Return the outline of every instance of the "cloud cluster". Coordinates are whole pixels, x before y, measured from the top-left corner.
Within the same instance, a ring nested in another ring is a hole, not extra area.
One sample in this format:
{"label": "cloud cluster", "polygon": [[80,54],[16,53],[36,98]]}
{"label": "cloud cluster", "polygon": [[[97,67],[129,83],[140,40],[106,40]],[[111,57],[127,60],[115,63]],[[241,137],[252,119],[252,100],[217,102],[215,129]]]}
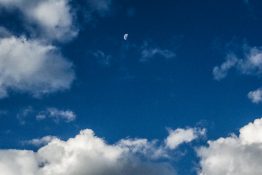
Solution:
{"label": "cloud cluster", "polygon": [[234,135],[224,138],[220,138],[214,141],[209,141],[207,147],[203,147],[198,150],[198,154],[201,159],[200,164],[201,168],[199,174],[202,175],[226,175],[224,174],[233,175],[258,175],[262,174],[262,169],[261,165],[262,159],[262,119],[258,119],[253,122],[241,128],[239,136]]}
{"label": "cloud cluster", "polygon": [[[70,40],[77,36],[79,30],[76,24],[76,14],[71,1],[67,0],[0,0],[0,8],[4,8],[9,11],[15,14],[21,14],[23,21],[23,25],[31,38],[25,38],[25,36],[17,36],[5,28],[0,26],[0,98],[7,97],[10,90],[28,93],[36,97],[62,90],[69,89],[75,77],[72,63],[65,59],[53,43],[65,42]],[[88,10],[90,14],[96,12],[102,15],[111,8],[111,0],[87,0],[84,4],[88,6]]]}
{"label": "cloud cluster", "polygon": [[0,27],[0,98],[6,97],[9,95],[9,91],[16,91],[31,94],[35,97],[39,97],[43,95],[63,90],[69,89],[75,77],[73,69],[73,64],[64,58],[57,47],[50,43],[53,41],[68,41],[77,35],[77,30],[75,27],[73,19],[73,13],[68,0],[39,0],[35,1],[31,0],[0,0],[0,7],[15,12],[19,11],[22,15],[27,29],[29,28],[33,38],[27,38],[24,36],[16,36],[3,27]]}
{"label": "cloud cluster", "polygon": [[[261,76],[262,74],[262,48],[256,47],[252,47],[254,48],[248,48],[245,52],[243,58],[237,58],[239,57],[235,54],[228,54],[225,61],[219,66],[214,67],[213,72],[214,79],[219,80],[221,80],[225,78],[231,69],[235,69],[242,74],[247,75]],[[251,90],[248,94],[248,98],[254,103],[258,103],[262,101],[261,99],[262,99],[261,91],[262,90],[259,89],[252,91]]]}
{"label": "cloud cluster", "polygon": [[[104,141],[104,139],[97,137],[91,129],[85,129],[73,138],[64,141],[57,138],[34,140],[30,142],[36,144],[49,142],[47,145],[42,147],[36,152],[28,150],[0,150],[0,172],[6,175],[75,175],[119,175],[123,174],[128,175],[140,174],[147,175],[158,175],[162,174],[167,175],[175,175],[176,173],[172,165],[171,165],[166,157],[167,151],[164,146],[157,146],[155,141],[150,142],[146,139],[123,139],[114,144],[109,144]],[[151,156],[153,152],[155,155]]]}

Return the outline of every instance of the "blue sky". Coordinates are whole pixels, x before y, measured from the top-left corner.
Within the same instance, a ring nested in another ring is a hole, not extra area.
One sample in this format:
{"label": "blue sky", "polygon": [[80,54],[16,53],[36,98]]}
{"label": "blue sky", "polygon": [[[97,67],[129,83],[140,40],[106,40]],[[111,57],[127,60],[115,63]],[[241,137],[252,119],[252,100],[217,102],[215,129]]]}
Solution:
{"label": "blue sky", "polygon": [[[254,138],[249,134],[262,132],[261,110],[262,94],[261,86],[262,64],[262,42],[261,28],[262,21],[261,2],[257,0],[244,1],[244,0],[221,1],[167,0],[160,1],[118,0],[64,0],[12,1],[0,0],[0,149],[0,156],[0,165],[6,168],[6,173],[15,174],[7,161],[13,157],[7,153],[9,148],[18,152],[23,149],[43,157],[52,165],[52,159],[38,150],[50,150],[54,144],[60,144],[70,138],[77,144],[87,144],[78,137],[87,137],[87,142],[95,144],[95,139],[105,141],[102,152],[106,154],[117,147],[128,151],[128,157],[125,161],[137,164],[132,169],[123,163],[121,171],[138,174],[144,172],[148,175],[157,175],[161,172],[167,175],[178,174],[228,174],[261,174],[261,168],[240,170],[233,168],[246,163],[233,153],[239,151],[235,144],[248,150],[243,156],[252,152],[251,144],[261,144],[261,134]],[[230,150],[225,153],[232,158],[232,169],[211,166],[207,163],[215,153]],[[22,171],[26,165],[13,165],[18,170],[37,175],[47,174],[60,175],[56,169],[48,167]],[[72,173],[79,172],[86,174],[103,173],[76,168]],[[109,174],[118,175],[120,169],[110,165]],[[105,168],[106,159],[98,160],[89,157],[89,159],[100,162],[99,166]],[[258,159],[249,159],[256,167]],[[65,149],[71,149],[69,142],[65,142]],[[140,138],[146,138],[148,142],[137,142]],[[142,160],[137,162],[129,157],[137,157]],[[218,142],[220,137],[224,137],[225,143]],[[256,148],[257,154],[262,154],[262,150]],[[234,144],[229,144],[226,140],[233,140]],[[152,152],[160,154],[152,158]],[[124,40],[124,34],[128,34],[128,39]],[[159,166],[159,172],[153,169]],[[73,169],[78,166],[72,163]],[[257,118],[256,122],[248,124]],[[114,155],[119,155],[115,149]]]}

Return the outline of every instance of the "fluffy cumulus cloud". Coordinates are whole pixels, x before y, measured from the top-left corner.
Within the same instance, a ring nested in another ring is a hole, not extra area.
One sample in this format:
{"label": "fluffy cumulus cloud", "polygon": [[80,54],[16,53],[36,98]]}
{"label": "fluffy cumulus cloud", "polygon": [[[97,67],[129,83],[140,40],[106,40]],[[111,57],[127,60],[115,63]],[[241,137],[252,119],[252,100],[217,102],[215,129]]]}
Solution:
{"label": "fluffy cumulus cloud", "polygon": [[[7,175],[79,175],[132,175],[136,174],[151,175],[176,175],[176,171],[172,165],[170,160],[172,154],[171,150],[166,147],[165,142],[161,143],[157,140],[150,141],[146,139],[123,139],[113,144],[109,144],[103,139],[95,135],[93,131],[89,129],[81,131],[78,135],[65,141],[52,136],[48,136],[38,139],[29,140],[24,143],[28,144],[32,144],[36,146],[42,146],[35,152],[28,150],[0,150],[0,173]],[[177,145],[181,144],[181,140],[177,140]],[[185,133],[183,137],[189,137]],[[190,140],[186,138],[187,142]]]}
{"label": "fluffy cumulus cloud", "polygon": [[41,111],[36,117],[37,120],[43,120],[49,118],[55,121],[56,122],[64,121],[69,123],[70,122],[74,121],[76,119],[76,115],[73,111],[69,110],[60,110],[56,108],[48,108],[44,111]]}
{"label": "fluffy cumulus cloud", "polygon": [[78,31],[75,27],[73,20],[73,15],[68,0],[40,0],[36,1],[30,0],[0,0],[0,5],[10,10],[16,10],[16,9],[20,10],[25,17],[28,22],[36,24],[40,29],[40,33],[52,40],[57,40],[62,41],[70,39],[77,35]]}
{"label": "fluffy cumulus cloud", "polygon": [[253,122],[241,128],[239,136],[234,135],[224,138],[220,138],[217,140],[209,141],[207,147],[203,147],[198,150],[198,154],[201,158],[200,165],[201,166],[199,174],[202,175],[262,175],[262,168],[261,164],[262,160],[262,119],[258,119]]}
{"label": "fluffy cumulus cloud", "polygon": [[[120,142],[113,144],[106,143],[103,139],[96,136],[92,130],[87,129],[80,132],[80,134],[66,141],[58,139],[52,139],[47,145],[43,146],[36,152],[28,150],[0,150],[0,170],[2,174],[9,175],[75,175],[123,175],[121,174],[130,175],[138,174],[149,175],[175,175],[176,173],[174,169],[167,160],[153,158],[152,160],[149,150],[153,151],[161,148],[155,148],[152,143],[143,139],[121,140]],[[161,154],[157,156],[160,158]]]}
{"label": "fluffy cumulus cloud", "polygon": [[72,64],[63,57],[55,47],[49,44],[45,44],[37,40],[26,39],[23,37],[16,37],[13,36],[9,37],[0,38],[0,97],[4,97],[8,96],[8,90],[15,90],[21,92],[25,92],[31,94],[36,97],[53,92],[70,88],[71,84],[74,79],[74,72],[72,69]]}
{"label": "fluffy cumulus cloud", "polygon": [[205,135],[206,131],[205,129],[196,128],[192,128],[184,129],[180,128],[175,130],[169,129],[168,132],[169,130],[169,135],[166,139],[165,141],[166,145],[169,149],[176,149],[180,144],[192,142],[194,140]]}

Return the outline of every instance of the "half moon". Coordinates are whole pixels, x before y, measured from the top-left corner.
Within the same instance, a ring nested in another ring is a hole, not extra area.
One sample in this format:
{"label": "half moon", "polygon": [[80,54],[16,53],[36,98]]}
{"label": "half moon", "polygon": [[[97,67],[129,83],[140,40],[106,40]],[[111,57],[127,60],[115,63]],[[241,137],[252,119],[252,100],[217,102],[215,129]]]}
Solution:
{"label": "half moon", "polygon": [[124,36],[124,40],[127,40],[128,38],[128,34],[125,34]]}

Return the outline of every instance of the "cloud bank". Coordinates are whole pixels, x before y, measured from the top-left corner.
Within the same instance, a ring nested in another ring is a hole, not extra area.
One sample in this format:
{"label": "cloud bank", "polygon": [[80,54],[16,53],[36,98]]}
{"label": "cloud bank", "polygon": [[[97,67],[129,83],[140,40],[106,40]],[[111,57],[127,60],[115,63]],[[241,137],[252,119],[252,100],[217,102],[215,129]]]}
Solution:
{"label": "cloud bank", "polygon": [[176,172],[174,168],[171,164],[168,155],[170,150],[166,149],[165,143],[159,145],[156,141],[149,141],[146,139],[123,139],[114,144],[107,144],[104,139],[96,136],[92,130],[87,129],[81,131],[78,135],[65,141],[57,138],[48,136],[41,139],[34,139],[27,143],[39,145],[46,144],[48,145],[43,146],[36,152],[28,150],[0,150],[0,172],[6,175],[76,175],[132,175],[136,174],[151,175],[176,175]]}
{"label": "cloud bank", "polygon": [[201,159],[200,164],[201,168],[199,174],[202,175],[262,175],[262,168],[261,164],[262,160],[262,119],[258,119],[253,122],[241,128],[239,136],[234,135],[224,138],[220,138],[213,141],[209,141],[207,147],[203,147],[198,150],[198,154]]}

